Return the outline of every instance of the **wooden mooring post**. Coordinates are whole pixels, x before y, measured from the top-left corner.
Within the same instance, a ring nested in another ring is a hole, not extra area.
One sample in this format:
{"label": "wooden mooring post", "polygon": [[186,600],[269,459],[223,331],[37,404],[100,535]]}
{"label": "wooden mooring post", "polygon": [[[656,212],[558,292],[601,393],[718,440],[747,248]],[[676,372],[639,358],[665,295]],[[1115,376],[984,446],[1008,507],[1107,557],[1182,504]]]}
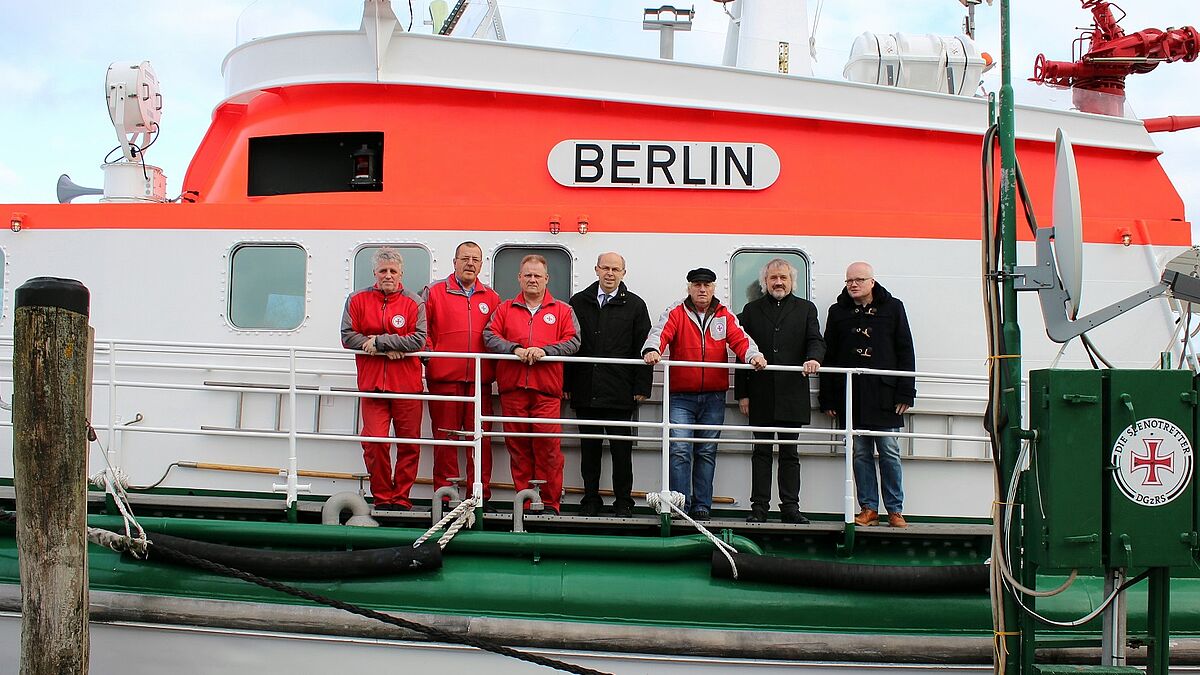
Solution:
{"label": "wooden mooring post", "polygon": [[89,611],[86,527],[87,456],[91,350],[88,325],[89,292],[79,281],[41,277],[29,280],[15,291],[13,386],[14,471],[17,513],[17,533],[22,599],[21,675],[87,675],[89,659]]}

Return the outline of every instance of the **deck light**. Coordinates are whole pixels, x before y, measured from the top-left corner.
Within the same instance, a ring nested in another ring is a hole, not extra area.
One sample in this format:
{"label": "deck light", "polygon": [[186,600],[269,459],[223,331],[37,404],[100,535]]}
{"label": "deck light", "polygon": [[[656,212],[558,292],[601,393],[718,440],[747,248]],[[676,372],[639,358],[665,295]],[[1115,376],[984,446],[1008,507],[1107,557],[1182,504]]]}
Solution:
{"label": "deck light", "polygon": [[580,215],[578,219],[578,230],[579,234],[584,235],[588,234],[589,224],[588,217],[585,215]]}
{"label": "deck light", "polygon": [[22,228],[25,215],[21,213],[13,213],[11,217],[10,224],[11,231],[15,233],[20,231]]}
{"label": "deck light", "polygon": [[353,177],[350,184],[354,187],[373,187],[377,185],[375,159],[375,152],[364,143],[360,149],[351,154],[353,165]]}
{"label": "deck light", "polygon": [[557,235],[560,233],[561,229],[559,216],[556,214],[551,216],[549,223],[549,232],[553,235]]}

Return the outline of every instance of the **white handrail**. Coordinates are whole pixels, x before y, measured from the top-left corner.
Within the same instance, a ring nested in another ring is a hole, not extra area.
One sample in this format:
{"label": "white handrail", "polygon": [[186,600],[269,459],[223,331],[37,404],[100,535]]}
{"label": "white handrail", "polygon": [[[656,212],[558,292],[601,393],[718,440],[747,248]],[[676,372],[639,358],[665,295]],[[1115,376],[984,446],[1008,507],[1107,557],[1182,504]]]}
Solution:
{"label": "white handrail", "polygon": [[[483,414],[482,399],[492,393],[482,385],[483,360],[518,360],[515,355],[460,352],[413,352],[405,358],[459,358],[472,360],[476,376],[474,390],[468,395],[334,391],[327,388],[300,388],[298,376],[353,377],[354,371],[301,368],[298,363],[303,359],[344,360],[355,352],[338,348],[191,343],[187,342],[138,340],[103,340],[96,343],[106,358],[109,424],[94,427],[108,430],[108,457],[115,467],[122,460],[117,441],[121,433],[129,432],[287,439],[286,481],[272,488],[285,493],[289,507],[312,486],[299,483],[298,440],[374,441],[471,448],[475,479],[470,489],[482,501],[482,452],[485,439],[506,436],[573,438],[595,437],[584,433],[483,431],[486,423],[528,422],[531,418]],[[845,428],[839,429],[739,425],[675,424],[670,421],[671,371],[681,366],[731,370],[751,369],[749,364],[662,360],[662,413],[659,420],[621,422],[620,427],[660,429],[663,491],[670,486],[670,441],[700,442],[713,440],[694,436],[671,438],[671,430],[796,433],[797,441],[737,437],[739,444],[812,444],[800,438],[816,435],[841,437],[829,443],[843,446],[845,455],[844,522],[851,523],[856,512],[853,476],[853,443],[857,436],[886,436],[943,441],[989,442],[987,436],[859,430],[853,428],[854,375],[909,377],[921,380],[975,385],[986,382],[988,377],[930,372],[821,367],[818,374],[826,377],[840,375],[846,379]],[[299,396],[451,401],[474,404],[475,431],[467,441],[367,436],[299,431],[297,409]],[[274,431],[238,429],[192,429],[172,427],[122,426],[116,420],[116,401],[119,388],[132,388],[287,395],[289,420],[287,428]],[[245,387],[239,383],[203,385],[118,379],[118,368],[202,370],[208,372],[247,372],[287,376],[287,383]],[[230,357],[242,359],[287,358],[287,367],[221,363],[214,359],[162,362],[117,359],[118,353],[126,350],[139,353],[167,353]],[[545,357],[543,361],[645,366],[643,360],[594,357]],[[579,427],[606,426],[612,422],[556,417],[536,420],[541,423],[575,425]],[[985,397],[929,394],[922,399],[985,402]],[[767,366],[771,371],[800,372],[803,366]],[[636,434],[612,437],[619,440],[643,440],[647,437]]]}

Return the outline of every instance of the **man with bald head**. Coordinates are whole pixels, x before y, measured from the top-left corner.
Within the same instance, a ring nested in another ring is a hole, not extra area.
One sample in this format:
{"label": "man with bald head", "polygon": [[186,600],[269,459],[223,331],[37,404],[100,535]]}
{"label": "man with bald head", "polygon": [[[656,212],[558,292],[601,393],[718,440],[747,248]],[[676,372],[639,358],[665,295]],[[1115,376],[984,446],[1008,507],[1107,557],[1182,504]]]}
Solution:
{"label": "man with bald head", "polygon": [[[597,516],[603,504],[599,486],[604,435],[608,435],[612,466],[612,482],[615,499],[614,514],[618,517],[632,517],[632,441],[611,437],[632,435],[633,428],[619,424],[631,420],[638,404],[650,396],[653,368],[647,365],[568,363],[566,367],[566,393],[579,419],[611,421],[603,426],[580,425],[581,434],[596,434],[581,440],[581,473],[584,485],[584,495],[580,503],[580,515]],[[595,271],[599,280],[572,297],[570,303],[580,324],[581,347],[576,356],[626,358],[638,358],[651,326],[647,308],[642,298],[628,290],[623,280],[626,272],[625,259],[614,251],[598,256]]]}
{"label": "man with bald head", "polygon": [[[912,335],[903,304],[875,280],[873,268],[867,262],[854,262],[846,270],[844,289],[828,312],[825,335],[827,353],[824,366],[907,371],[915,371],[915,354]],[[854,522],[861,527],[878,524],[880,487],[890,526],[908,527],[902,513],[904,499],[899,445],[895,436],[855,436],[853,452],[853,467],[860,512]],[[903,424],[903,415],[915,401],[915,378],[866,374],[854,377],[852,417],[853,429],[881,432],[898,432]],[[845,376],[830,374],[820,376],[819,407],[840,426],[845,426]]]}

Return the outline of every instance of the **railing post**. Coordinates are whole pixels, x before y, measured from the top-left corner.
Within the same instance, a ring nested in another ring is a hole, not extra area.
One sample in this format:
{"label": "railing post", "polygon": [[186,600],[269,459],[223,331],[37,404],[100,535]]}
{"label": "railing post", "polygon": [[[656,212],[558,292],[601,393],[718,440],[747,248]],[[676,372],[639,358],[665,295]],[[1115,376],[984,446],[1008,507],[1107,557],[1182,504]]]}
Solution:
{"label": "railing post", "polygon": [[[484,495],[482,464],[482,452],[484,440],[482,414],[483,393],[482,372],[482,357],[475,354],[474,359],[475,382],[474,393],[474,429],[471,461],[474,467],[474,481],[471,488],[473,497],[477,499],[475,511],[476,517],[477,529],[483,529]],[[454,452],[457,456],[457,448]]]}
{"label": "railing post", "polygon": [[844,428],[845,466],[844,497],[844,521],[847,525],[852,523],[857,511],[857,506],[854,487],[853,458],[854,435],[853,430],[853,375],[850,371],[846,373]]}
{"label": "railing post", "polygon": [[658,506],[662,533],[666,537],[670,532],[670,508],[666,502],[666,497],[670,490],[670,367],[669,361],[661,360],[663,367],[662,406],[662,423],[661,432],[662,452],[661,491],[663,498]]}
{"label": "railing post", "polygon": [[[108,452],[108,465],[116,469],[119,464],[116,451],[119,434],[117,428],[115,408],[116,383],[115,341],[109,339],[107,343],[109,352],[108,375]],[[111,478],[115,480],[115,475]]]}
{"label": "railing post", "polygon": [[289,414],[288,447],[289,455],[286,480],[285,485],[273,484],[273,490],[286,492],[285,502],[288,513],[288,519],[294,523],[297,519],[297,510],[298,492],[303,491],[310,491],[311,485],[298,485],[297,430],[297,395],[296,348],[292,347],[288,349],[289,365],[289,383],[288,394]]}
{"label": "railing post", "polygon": [[846,379],[845,396],[844,431],[845,476],[844,487],[844,523],[843,542],[837,546],[838,554],[845,557],[853,553],[856,534],[854,519],[857,508],[854,486],[853,458],[854,434],[853,395],[853,372],[844,373]]}

